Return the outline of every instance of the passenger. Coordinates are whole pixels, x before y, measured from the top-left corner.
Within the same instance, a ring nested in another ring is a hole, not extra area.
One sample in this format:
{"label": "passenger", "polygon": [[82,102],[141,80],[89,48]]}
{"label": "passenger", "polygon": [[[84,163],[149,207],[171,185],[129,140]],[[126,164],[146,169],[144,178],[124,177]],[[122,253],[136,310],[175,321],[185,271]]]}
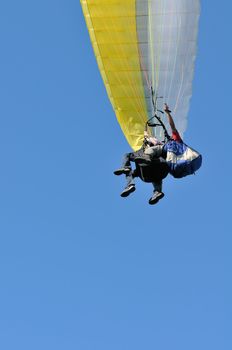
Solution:
{"label": "passenger", "polygon": [[[138,165],[144,163],[151,165],[151,169],[157,173],[156,180],[152,182],[154,188],[152,197],[149,200],[149,204],[153,205],[154,204],[158,203],[158,201],[164,197],[164,193],[162,191],[162,185],[163,179],[168,174],[161,171],[161,164],[163,169],[163,163],[165,155],[163,153],[163,145],[165,144],[154,137],[149,137],[148,133],[145,130],[144,135],[144,143],[142,147],[138,151],[125,154],[123,160],[122,167],[113,172],[116,175],[120,175],[125,174],[126,178],[126,185],[125,189],[121,192],[121,197],[126,197],[135,191],[135,182],[134,178],[138,176],[138,172],[132,170],[131,163],[132,161]],[[167,116],[169,124],[171,128],[172,132],[172,140],[179,141],[181,142],[182,140],[175,126],[171,113],[167,104],[164,105],[164,110]]]}

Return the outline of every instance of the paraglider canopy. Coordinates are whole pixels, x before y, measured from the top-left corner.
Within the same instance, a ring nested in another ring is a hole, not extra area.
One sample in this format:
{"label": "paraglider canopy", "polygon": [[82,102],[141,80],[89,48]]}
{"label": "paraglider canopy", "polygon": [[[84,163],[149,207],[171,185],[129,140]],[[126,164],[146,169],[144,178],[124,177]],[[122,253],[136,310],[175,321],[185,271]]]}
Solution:
{"label": "paraglider canopy", "polygon": [[[157,110],[161,110],[164,102],[168,102],[175,116],[176,126],[182,136],[187,126],[187,117],[192,88],[192,82],[196,49],[200,0],[100,0],[81,0],[83,10],[93,47],[101,74],[109,97],[120,125],[129,143],[134,150],[139,149],[143,142],[144,125],[154,114],[154,109],[151,90],[153,89],[153,96],[157,103]],[[152,131],[156,137],[163,138],[163,128],[156,128]]]}

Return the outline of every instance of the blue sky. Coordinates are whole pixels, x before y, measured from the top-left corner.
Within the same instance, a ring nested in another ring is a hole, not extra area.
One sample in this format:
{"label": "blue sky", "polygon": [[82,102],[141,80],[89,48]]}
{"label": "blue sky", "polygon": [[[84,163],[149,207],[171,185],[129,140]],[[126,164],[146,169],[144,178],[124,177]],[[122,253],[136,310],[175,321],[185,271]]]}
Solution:
{"label": "blue sky", "polygon": [[120,165],[122,154],[129,149],[114,116],[98,71],[79,3],[73,0],[7,1],[0,3],[0,92],[1,96],[0,117],[0,348],[6,350],[64,350],[139,350],[143,349],[176,350],[231,350],[231,261],[231,163],[228,159],[230,146],[231,120],[231,1],[203,1],[200,25],[199,44],[193,95],[185,141],[203,153],[204,161],[202,169],[194,176],[179,180],[167,178],[164,185],[165,197],[157,206],[149,206],[147,202],[152,192],[151,185],[137,182],[137,191],[125,200],[119,196],[124,184],[123,179],[114,176],[112,171]]}

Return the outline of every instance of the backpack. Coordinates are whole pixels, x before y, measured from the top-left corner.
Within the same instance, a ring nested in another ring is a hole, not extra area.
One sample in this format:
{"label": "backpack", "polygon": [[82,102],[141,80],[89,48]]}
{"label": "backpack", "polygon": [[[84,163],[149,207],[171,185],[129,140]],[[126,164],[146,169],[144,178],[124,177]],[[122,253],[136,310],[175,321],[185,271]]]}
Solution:
{"label": "backpack", "polygon": [[198,153],[198,152],[187,145],[185,143],[173,140],[169,140],[164,146],[164,151],[166,155],[166,161],[169,168],[169,172],[173,177],[177,178],[181,178],[190,175],[194,174],[201,166],[202,162],[202,155]]}

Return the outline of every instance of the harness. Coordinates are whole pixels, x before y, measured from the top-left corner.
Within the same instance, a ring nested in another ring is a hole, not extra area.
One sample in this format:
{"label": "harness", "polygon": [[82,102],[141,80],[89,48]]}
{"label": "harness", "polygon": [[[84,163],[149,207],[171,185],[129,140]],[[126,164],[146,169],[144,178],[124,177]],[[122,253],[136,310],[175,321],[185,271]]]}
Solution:
{"label": "harness", "polygon": [[[137,163],[135,159],[136,168],[133,174],[134,177],[139,177],[145,182],[159,182],[167,176],[169,172],[168,166],[164,158],[161,156],[153,159],[148,164],[144,159],[144,162],[140,160],[141,161]],[[164,112],[157,109],[157,102],[158,96],[155,97],[153,89],[151,86],[152,105],[153,103],[154,115],[145,123],[145,131],[147,132],[149,127],[162,127],[164,134],[164,139],[163,143],[166,144],[171,138],[168,133],[167,130],[158,113],[164,114]],[[145,151],[146,147],[149,143],[149,142],[145,136],[142,148],[142,150]]]}
{"label": "harness", "polygon": [[159,182],[167,176],[169,172],[169,169],[167,164],[165,160],[161,157],[154,159],[150,164],[142,163],[138,163],[135,161],[136,168],[133,172],[133,177],[140,177],[141,180],[145,182],[152,183]]}

